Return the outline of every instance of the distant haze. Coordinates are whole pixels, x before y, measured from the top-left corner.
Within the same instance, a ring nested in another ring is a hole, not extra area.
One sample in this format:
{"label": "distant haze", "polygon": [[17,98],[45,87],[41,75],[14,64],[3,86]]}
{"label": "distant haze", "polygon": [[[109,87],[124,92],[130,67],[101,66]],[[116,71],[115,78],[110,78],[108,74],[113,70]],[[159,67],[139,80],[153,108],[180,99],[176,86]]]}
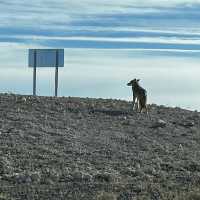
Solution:
{"label": "distant haze", "polygon": [[[22,0],[14,0],[10,1],[0,0],[0,63],[0,92],[10,92],[22,94],[32,94],[32,69],[28,67],[28,48],[65,48],[65,67],[59,70],[59,96],[73,96],[90,97],[113,98],[131,100],[132,96],[130,88],[125,85],[131,79],[140,77],[142,86],[148,90],[148,102],[172,106],[178,106],[190,109],[200,109],[200,81],[199,77],[200,71],[200,0],[172,0],[168,1],[150,0],[141,1],[137,0],[104,0],[100,1],[94,0],[57,1],[53,0],[32,0],[28,1]],[[38,80],[37,91],[38,95],[54,95],[54,69],[38,69]]]}

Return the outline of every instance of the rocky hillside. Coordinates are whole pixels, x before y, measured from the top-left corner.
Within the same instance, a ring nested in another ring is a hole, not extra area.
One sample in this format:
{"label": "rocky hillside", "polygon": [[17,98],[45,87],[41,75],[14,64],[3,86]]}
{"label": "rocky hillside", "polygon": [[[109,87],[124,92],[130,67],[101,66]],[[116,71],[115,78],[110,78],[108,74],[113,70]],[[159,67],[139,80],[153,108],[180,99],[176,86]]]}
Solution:
{"label": "rocky hillside", "polygon": [[116,100],[63,97],[38,97],[7,94],[0,94],[0,199],[24,200],[31,199],[54,200],[58,199],[77,200],[104,200],[125,200],[148,199],[156,200],[163,199],[181,199],[181,194],[186,194],[200,185],[200,112],[153,105],[149,106],[149,116],[131,111],[131,102]]}

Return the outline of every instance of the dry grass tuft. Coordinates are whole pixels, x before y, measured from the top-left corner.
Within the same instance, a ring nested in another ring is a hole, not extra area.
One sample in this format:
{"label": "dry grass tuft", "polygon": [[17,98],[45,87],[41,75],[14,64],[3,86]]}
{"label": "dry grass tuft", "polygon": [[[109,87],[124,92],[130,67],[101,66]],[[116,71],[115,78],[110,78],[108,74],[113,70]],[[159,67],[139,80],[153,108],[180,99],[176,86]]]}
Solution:
{"label": "dry grass tuft", "polygon": [[102,192],[97,196],[96,200],[117,200],[117,196],[115,194],[106,192]]}

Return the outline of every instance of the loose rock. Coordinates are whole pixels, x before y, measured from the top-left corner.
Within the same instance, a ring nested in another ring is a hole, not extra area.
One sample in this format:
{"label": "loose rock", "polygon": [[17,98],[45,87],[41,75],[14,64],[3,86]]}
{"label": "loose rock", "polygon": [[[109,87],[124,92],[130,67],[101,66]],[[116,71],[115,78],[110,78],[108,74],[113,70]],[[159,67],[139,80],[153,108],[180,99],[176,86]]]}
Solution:
{"label": "loose rock", "polygon": [[163,120],[160,119],[158,120],[151,125],[150,124],[150,128],[162,128],[166,127],[166,125],[167,123]]}

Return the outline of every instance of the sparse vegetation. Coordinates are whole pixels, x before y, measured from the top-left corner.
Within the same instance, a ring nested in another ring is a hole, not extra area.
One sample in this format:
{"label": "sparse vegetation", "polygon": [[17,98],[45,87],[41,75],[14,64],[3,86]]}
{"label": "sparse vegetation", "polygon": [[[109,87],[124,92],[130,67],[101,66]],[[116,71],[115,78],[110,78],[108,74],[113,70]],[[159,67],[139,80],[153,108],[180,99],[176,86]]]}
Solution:
{"label": "sparse vegetation", "polygon": [[117,198],[115,194],[111,193],[102,192],[98,195],[97,196],[97,200],[117,200]]}
{"label": "sparse vegetation", "polygon": [[200,113],[177,108],[171,108],[163,106],[149,105],[150,118],[145,114],[141,114],[131,111],[131,102],[116,100],[63,97],[58,98],[50,97],[37,97],[8,94],[0,94],[0,199],[24,200],[29,199],[44,199],[93,200],[178,200],[195,200],[200,199],[200,150]]}

